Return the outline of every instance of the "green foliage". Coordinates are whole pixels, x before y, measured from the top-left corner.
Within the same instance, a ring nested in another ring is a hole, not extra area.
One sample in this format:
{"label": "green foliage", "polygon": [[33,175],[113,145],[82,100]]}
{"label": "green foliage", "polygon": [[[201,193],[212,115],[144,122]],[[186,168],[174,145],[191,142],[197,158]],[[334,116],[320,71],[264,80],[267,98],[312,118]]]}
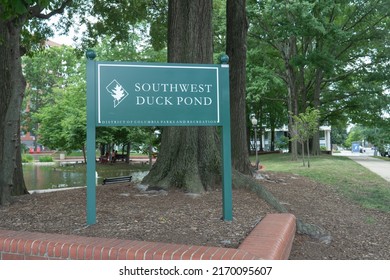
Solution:
{"label": "green foliage", "polygon": [[37,120],[33,117],[34,113],[38,112],[41,107],[50,106],[55,103],[56,96],[62,89],[75,82],[74,77],[77,75],[84,75],[83,63],[80,62],[75,55],[75,51],[69,47],[64,46],[60,47],[53,47],[37,52],[31,57],[23,57],[24,68],[23,69],[28,85],[26,89],[23,108],[29,107],[22,114],[22,126],[27,130],[35,134],[38,126]]}
{"label": "green foliage", "polygon": [[58,148],[66,151],[70,151],[78,149],[83,149],[86,138],[86,86],[84,82],[79,85],[71,86],[59,92],[58,92],[55,103],[49,106],[46,106],[40,109],[39,113],[36,113],[35,116],[39,122],[40,126],[38,131],[40,135],[40,140],[42,144],[52,149],[56,149]]}
{"label": "green foliage", "polygon": [[85,131],[86,117],[85,113],[86,99],[85,94],[86,90],[85,81],[85,61],[77,58],[73,49],[65,46],[61,47],[52,47],[39,52],[31,57],[26,57],[23,59],[25,76],[29,86],[26,91],[25,107],[30,108],[22,113],[22,124],[25,129],[35,134],[40,133],[40,143],[52,149],[61,148],[65,150],[82,149],[86,134]]}
{"label": "green foliage", "polygon": [[[28,91],[27,99],[30,103],[30,111],[26,112],[24,124],[30,129],[39,126],[40,143],[52,149],[61,149],[68,152],[78,149],[82,150],[86,140],[86,86],[84,78],[85,74],[85,61],[77,58],[72,50],[65,47],[59,48],[51,48],[42,52],[31,58],[25,58],[26,70],[26,76],[31,87]],[[143,129],[127,127],[99,127],[97,130],[97,142],[104,143],[126,144],[133,141],[140,143],[144,142],[146,138],[144,135]],[[101,58],[110,60],[123,59],[127,54],[127,58],[132,55],[137,56],[134,47],[124,44],[120,44],[111,49],[109,42],[105,41],[105,44],[101,46],[97,49]],[[40,71],[45,71],[45,74],[40,74]],[[42,70],[41,65],[45,65],[44,69]]]}
{"label": "green foliage", "polygon": [[[52,149],[59,149],[69,152],[73,150],[82,150],[86,140],[86,95],[85,72],[85,60],[77,57],[73,49],[66,47],[53,47],[24,59],[25,67],[25,72],[29,85],[26,99],[29,103],[30,111],[24,113],[23,124],[28,130],[40,133],[40,143]],[[114,144],[126,144],[130,142],[142,144],[148,141],[150,135],[149,128],[125,127],[97,127],[97,143]],[[148,55],[151,54],[150,49],[140,53],[136,50],[136,45],[130,42],[120,43],[112,43],[107,37],[102,37],[102,44],[95,48],[100,60],[148,60]],[[39,125],[39,130],[35,130]]]}
{"label": "green foliage", "polygon": [[93,6],[88,12],[93,17],[99,20],[91,21],[85,18],[83,23],[87,26],[87,31],[83,39],[85,45],[91,47],[98,45],[102,35],[110,35],[109,39],[111,44],[132,42],[135,36],[142,34],[142,38],[149,41],[148,30],[153,36],[153,46],[160,50],[164,47],[166,40],[166,33],[167,1],[163,0],[159,1],[141,1],[131,0],[116,2],[118,1],[95,0]]}
{"label": "green foliage", "polygon": [[331,143],[333,144],[340,145],[344,145],[344,143],[348,135],[346,128],[347,127],[333,126],[332,125],[331,138]]}
{"label": "green foliage", "polygon": [[380,126],[379,125],[382,123],[378,123],[378,126],[375,127],[367,127],[359,125],[353,127],[350,132],[345,142],[345,145],[350,145],[346,147],[351,147],[352,142],[358,142],[365,141],[373,145],[377,148],[380,153],[385,151],[390,144],[390,126],[388,123],[389,120],[383,122],[384,125]]}
{"label": "green foliage", "polygon": [[280,75],[275,75],[275,69],[278,69],[280,61],[275,58],[275,54],[272,49],[261,47],[260,48],[257,41],[249,40],[247,67],[247,94],[246,99],[248,110],[248,112],[254,112],[261,125],[271,129],[281,127],[288,122],[287,105],[286,107],[287,91],[283,79],[281,79]]}
{"label": "green foliage", "polygon": [[[150,6],[152,7],[148,9],[148,22],[150,22],[150,33],[149,31],[150,39],[150,44],[152,47],[152,49],[158,52],[166,49],[167,44],[168,24],[168,5],[167,0],[163,0],[161,1],[154,1],[154,5]],[[156,60],[159,61],[161,60]]]}
{"label": "green foliage", "polygon": [[53,158],[50,156],[40,156],[39,158],[39,162],[53,162]]}
{"label": "green foliage", "polygon": [[316,109],[308,107],[304,113],[301,113],[297,115],[293,115],[294,122],[296,131],[296,135],[295,136],[299,142],[304,142],[309,140],[314,134],[314,133],[318,131],[318,124],[320,113],[318,109]]}
{"label": "green foliage", "polygon": [[292,162],[289,154],[270,154],[268,155],[261,155],[260,161],[265,167],[267,171],[276,172],[280,172],[296,174],[307,177],[317,182],[330,186],[353,201],[368,209],[373,209],[385,212],[390,212],[390,192],[389,183],[378,175],[370,171],[347,157],[325,155],[312,157],[313,165],[310,169],[302,168],[300,164]]}
{"label": "green foliage", "polygon": [[[213,29],[214,53],[225,53],[226,51],[226,1],[222,0],[214,0],[213,3]],[[214,60],[217,61],[219,60]],[[220,62],[215,62],[218,63]]]}
{"label": "green foliage", "polygon": [[[309,141],[319,129],[320,110],[308,107],[305,112],[298,115],[291,115],[294,121],[293,136],[291,137],[291,141],[295,140],[302,144],[302,153],[303,165],[305,165],[304,158],[304,143],[307,142],[307,151],[308,159],[310,154],[309,145]],[[310,161],[308,161],[308,167],[310,167]]]}
{"label": "green foliage", "polygon": [[[389,50],[387,42],[389,41],[389,2],[384,0],[374,1],[311,1],[280,1],[266,0],[262,1],[248,0],[248,12],[250,24],[248,45],[249,69],[248,93],[252,102],[268,103],[274,105],[275,99],[267,98],[261,99],[261,92],[267,92],[275,97],[284,92],[285,105],[289,102],[295,108],[288,108],[296,114],[303,111],[308,106],[313,106],[321,111],[321,122],[327,121],[331,125],[345,125],[350,118],[355,123],[376,124],[389,107],[390,97],[386,91],[389,87]],[[271,90],[283,80],[283,89]]]}
{"label": "green foliage", "polygon": [[361,126],[356,126],[352,128],[351,129],[347,138],[344,143],[345,147],[351,148],[353,142],[361,142],[364,138],[363,131]]}
{"label": "green foliage", "polygon": [[27,13],[30,6],[36,5],[46,9],[49,5],[51,1],[49,0],[0,0],[0,5],[4,17],[7,19],[14,16],[22,15]]}
{"label": "green foliage", "polygon": [[284,136],[282,136],[276,141],[275,145],[277,149],[282,150],[288,149],[289,138],[283,135]]}
{"label": "green foliage", "polygon": [[[80,0],[76,1],[68,0],[0,0],[0,18],[4,20],[10,26],[19,30],[21,50],[22,55],[26,54],[30,56],[35,52],[45,48],[44,42],[53,35],[55,31],[66,32],[68,31],[71,23],[75,23],[73,16],[76,9],[78,13],[83,14],[83,10],[86,9],[86,5],[90,4],[90,0]],[[54,24],[47,19],[49,19],[60,14],[64,14],[58,24]]]}
{"label": "green foliage", "polygon": [[22,154],[22,162],[25,163],[29,163],[34,161],[34,157],[32,155],[26,154]]}

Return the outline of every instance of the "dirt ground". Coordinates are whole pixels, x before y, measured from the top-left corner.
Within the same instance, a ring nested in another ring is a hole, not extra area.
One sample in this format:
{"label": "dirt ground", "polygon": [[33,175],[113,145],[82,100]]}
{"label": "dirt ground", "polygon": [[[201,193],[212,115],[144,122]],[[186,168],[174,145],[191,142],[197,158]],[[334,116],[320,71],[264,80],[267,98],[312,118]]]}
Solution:
{"label": "dirt ground", "polygon": [[[222,190],[214,190],[201,195],[194,195],[175,190],[162,191],[158,190],[147,191],[134,184],[125,184],[97,186],[97,225],[86,226],[86,188],[27,195],[15,198],[15,202],[10,207],[0,207],[0,228],[5,229],[103,237],[201,245],[229,247],[237,247],[254,226],[267,214],[275,211],[260,198],[247,190],[233,190],[233,222],[222,221]],[[264,179],[258,181],[265,186],[294,214],[305,222],[316,224],[330,233],[332,242],[326,242],[303,235],[297,234],[293,246],[290,259],[363,259],[369,260],[380,259],[390,259],[390,214],[364,209],[344,197],[331,187],[319,184],[297,175],[263,172]]]}

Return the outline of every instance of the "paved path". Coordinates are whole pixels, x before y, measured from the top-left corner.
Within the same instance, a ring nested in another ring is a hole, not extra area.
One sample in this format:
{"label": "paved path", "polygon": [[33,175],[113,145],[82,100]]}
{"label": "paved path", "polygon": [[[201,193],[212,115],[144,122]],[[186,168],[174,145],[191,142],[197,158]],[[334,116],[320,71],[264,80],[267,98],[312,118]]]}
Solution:
{"label": "paved path", "polygon": [[336,155],[343,156],[347,156],[358,163],[366,168],[382,177],[389,182],[390,182],[390,161],[387,161],[372,157],[373,153],[373,152],[369,151],[366,153],[361,154],[359,153],[352,153],[348,151],[343,151],[342,153],[338,154],[333,154]]}
{"label": "paved path", "polygon": [[352,156],[354,157],[349,157],[361,165],[365,167],[375,173],[379,175],[389,182],[390,182],[390,161],[387,161],[367,156]]}

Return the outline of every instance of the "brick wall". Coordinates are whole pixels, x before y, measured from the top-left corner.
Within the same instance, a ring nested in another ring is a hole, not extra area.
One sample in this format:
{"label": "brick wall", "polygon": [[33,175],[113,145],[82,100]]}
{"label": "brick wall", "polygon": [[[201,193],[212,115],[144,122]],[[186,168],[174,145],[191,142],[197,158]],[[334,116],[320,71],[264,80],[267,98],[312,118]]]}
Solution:
{"label": "brick wall", "polygon": [[288,259],[294,238],[296,227],[296,220],[293,214],[267,214],[237,249],[229,248],[198,246],[139,241],[112,239],[32,232],[0,230],[0,260],[41,260],[58,259],[81,260],[242,260],[265,259]]}

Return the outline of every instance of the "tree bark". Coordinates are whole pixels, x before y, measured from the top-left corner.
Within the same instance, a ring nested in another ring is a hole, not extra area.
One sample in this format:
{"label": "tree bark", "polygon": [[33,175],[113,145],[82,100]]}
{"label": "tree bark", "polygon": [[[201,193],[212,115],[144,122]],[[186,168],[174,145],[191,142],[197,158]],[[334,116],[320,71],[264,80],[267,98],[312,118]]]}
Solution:
{"label": "tree bark", "polygon": [[[221,156],[219,139],[216,128],[204,127],[164,127],[161,132],[161,150],[156,162],[149,173],[143,180],[143,184],[160,186],[164,188],[175,187],[183,188],[192,192],[201,192],[208,189],[221,182]],[[169,0],[168,29],[168,62],[212,63],[212,38],[211,21],[212,1],[206,0]],[[258,195],[280,212],[287,212],[286,208],[265,188],[258,183],[252,176],[248,176],[237,170],[233,169],[233,187],[248,188]],[[236,65],[241,65],[243,59],[241,51],[233,47],[230,57],[234,59],[237,51],[238,60]],[[302,233],[307,227],[309,234],[311,228],[299,220],[298,226]],[[237,81],[242,81],[246,75],[235,73]],[[231,124],[234,130],[246,123],[246,119],[237,125]],[[241,103],[241,87],[237,87],[238,97]],[[245,113],[231,116],[234,117],[246,117]],[[240,136],[238,141],[246,142],[244,136]],[[245,146],[240,150],[241,154],[248,149]],[[245,125],[242,134],[246,134]],[[239,1],[245,5],[245,0]],[[227,1],[231,4],[235,1]],[[241,6],[240,10],[246,8]],[[231,110],[234,114],[238,112]]]}
{"label": "tree bark", "polygon": [[[323,82],[324,75],[323,70],[319,69],[316,70],[315,79],[315,86],[314,91],[313,104],[315,109],[320,109],[321,103],[320,99],[321,91],[321,86]],[[320,146],[320,142],[319,131],[318,131],[313,135],[312,142],[312,154],[315,155],[320,155],[321,153]]]}
{"label": "tree bark", "polygon": [[0,205],[6,205],[11,203],[11,194],[17,195],[27,193],[23,177],[20,150],[20,119],[21,105],[26,84],[25,80],[22,73],[20,46],[19,42],[22,23],[24,22],[23,17],[11,20],[6,20],[0,19],[0,51],[1,55],[0,60],[0,127]]}
{"label": "tree bark", "polygon": [[131,144],[131,142],[128,142],[126,146],[126,157],[125,162],[128,163],[130,162]]}
{"label": "tree bark", "polygon": [[[291,62],[292,58],[296,55],[297,50],[296,43],[296,38],[291,37],[280,45],[280,49],[285,65],[285,78],[287,86],[288,92],[288,98],[287,102],[288,104],[289,120],[288,124],[290,139],[294,138],[296,134],[294,130],[294,123],[292,115],[298,115],[298,95],[296,81],[297,81],[296,72]],[[290,150],[292,156],[292,160],[296,161],[298,157],[298,144],[296,140],[291,141]]]}
{"label": "tree bark", "polygon": [[[156,185],[164,188],[175,187],[182,188],[190,192],[203,192],[221,183],[221,154],[217,131],[215,127],[164,127],[161,134],[161,150],[157,159],[151,170],[141,183],[148,185]],[[206,0],[193,1],[189,0],[170,0],[168,16],[168,62],[179,63],[204,63],[209,64],[213,62],[212,34],[212,1]]]}
{"label": "tree bark", "polygon": [[[256,180],[249,176],[247,176],[234,170],[233,171],[233,185],[248,189],[253,192],[258,196],[265,200],[268,204],[281,213],[287,213],[288,209],[282,204],[281,204],[277,198]],[[308,223],[304,221],[297,215],[297,233],[301,234],[305,234],[313,238],[321,240],[325,239],[330,240],[332,239],[331,234],[323,228],[317,225]]]}
{"label": "tree bark", "polygon": [[271,140],[270,151],[275,151],[275,128],[274,124],[271,128]]}
{"label": "tree bark", "polygon": [[232,167],[240,172],[248,175],[252,173],[247,145],[248,145],[246,124],[249,118],[246,112],[246,55],[247,49],[246,47],[248,23],[246,13],[246,0],[228,0],[226,9],[227,19],[227,43],[226,52],[230,59],[230,81],[231,125],[233,129],[231,133],[232,151]]}
{"label": "tree bark", "polygon": [[[308,168],[310,168],[310,151],[309,142],[311,141],[306,141],[307,147],[307,156]],[[303,153],[304,155],[304,150]]]}

